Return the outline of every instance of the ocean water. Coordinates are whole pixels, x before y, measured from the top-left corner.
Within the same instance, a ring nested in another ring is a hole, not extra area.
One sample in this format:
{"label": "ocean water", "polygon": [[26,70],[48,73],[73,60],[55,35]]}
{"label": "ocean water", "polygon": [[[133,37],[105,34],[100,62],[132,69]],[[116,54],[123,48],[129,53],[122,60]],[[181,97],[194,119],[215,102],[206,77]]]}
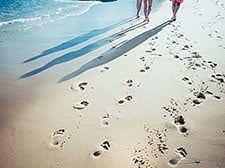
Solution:
{"label": "ocean water", "polygon": [[[0,37],[8,33],[12,33],[24,30],[32,29],[33,28],[42,26],[48,23],[54,22],[59,20],[63,20],[70,17],[82,17],[84,14],[89,12],[91,8],[97,5],[104,3],[99,1],[90,1],[68,0],[0,0]],[[130,12],[132,8],[133,15],[135,15],[136,9],[136,0],[118,0],[113,2],[108,2],[107,4],[113,3],[125,5],[125,9],[121,11],[112,11],[115,17],[123,16],[120,18],[125,19],[131,16]],[[157,9],[164,0],[153,1],[153,12],[157,10]],[[102,11],[103,18],[106,11]],[[112,20],[112,24],[116,21]]]}
{"label": "ocean water", "polygon": [[89,1],[65,0],[0,0],[0,34],[3,33],[12,32],[30,29],[34,27],[41,26],[46,23],[52,22],[59,19],[64,19],[68,17],[79,16],[89,11],[90,7],[103,3],[98,1]]}

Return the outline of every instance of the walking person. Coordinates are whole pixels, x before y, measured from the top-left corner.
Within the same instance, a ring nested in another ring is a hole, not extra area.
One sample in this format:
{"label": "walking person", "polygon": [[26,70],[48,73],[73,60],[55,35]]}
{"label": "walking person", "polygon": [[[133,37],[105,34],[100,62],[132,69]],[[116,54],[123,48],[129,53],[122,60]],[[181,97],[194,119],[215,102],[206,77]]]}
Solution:
{"label": "walking person", "polygon": [[137,11],[137,15],[136,15],[138,19],[140,16],[140,12],[142,4],[142,1],[143,1],[144,5],[144,13],[145,21],[147,22],[151,21],[149,19],[149,15],[151,11],[152,4],[152,0],[143,0],[137,0],[137,5],[136,3]]}
{"label": "walking person", "polygon": [[183,3],[183,0],[169,0],[172,1],[172,9],[173,15],[171,19],[174,21],[176,21],[176,15],[180,7],[180,4]]}

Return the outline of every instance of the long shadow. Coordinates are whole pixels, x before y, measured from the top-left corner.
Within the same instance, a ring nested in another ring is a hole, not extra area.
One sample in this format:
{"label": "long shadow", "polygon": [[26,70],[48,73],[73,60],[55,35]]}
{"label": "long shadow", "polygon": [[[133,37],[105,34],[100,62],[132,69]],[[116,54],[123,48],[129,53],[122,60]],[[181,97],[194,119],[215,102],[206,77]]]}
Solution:
{"label": "long shadow", "polygon": [[33,61],[42,57],[44,57],[55,52],[56,52],[67,49],[82,43],[94,37],[107,32],[125,23],[132,21],[134,19],[130,18],[132,19],[124,20],[122,21],[112,25],[105,27],[105,28],[93,30],[85,34],[84,34],[72,39],[65,42],[63,42],[63,43],[51,48],[44,51],[38,55],[28,59],[22,62],[23,63],[27,63]]}
{"label": "long shadow", "polygon": [[99,48],[113,41],[122,37],[128,32],[144,25],[145,24],[146,24],[145,22],[141,22],[139,23],[121,31],[118,33],[113,34],[107,37],[103,38],[88,45],[78,50],[71,52],[65,54],[61,56],[54,59],[43,66],[34,70],[24,74],[17,79],[21,79],[29,77],[35,75],[52,67],[58,64],[61,64],[72,60],[82,56]]}
{"label": "long shadow", "polygon": [[111,61],[121,56],[125,53],[137,46],[148,39],[149,38],[155,35],[172,22],[173,21],[169,20],[165,22],[152,29],[141,34],[128,41],[127,41],[120,45],[115,48],[110,49],[105,52],[100,56],[81,66],[81,68],[65,76],[58,81],[59,82],[63,82],[71,79],[92,68],[102,65]]}

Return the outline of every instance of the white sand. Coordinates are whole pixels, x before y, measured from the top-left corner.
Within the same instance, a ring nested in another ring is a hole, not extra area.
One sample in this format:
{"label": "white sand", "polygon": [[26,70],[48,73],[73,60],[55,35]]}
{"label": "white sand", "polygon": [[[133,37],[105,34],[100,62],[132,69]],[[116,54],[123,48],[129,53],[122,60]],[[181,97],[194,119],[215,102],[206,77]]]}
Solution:
{"label": "white sand", "polygon": [[[162,30],[157,27],[168,20],[171,15],[171,4],[167,0],[157,12],[151,15],[151,23],[127,32],[124,36],[95,51],[84,59],[87,63],[98,56],[102,56],[99,61],[88,66],[96,65],[96,66],[73,78],[64,82],[44,87],[49,89],[39,93],[38,97],[18,110],[18,115],[14,115],[14,120],[13,124],[5,126],[1,131],[0,148],[0,167],[7,168],[55,168],[59,167],[66,168],[128,168],[137,167],[144,168],[187,167],[218,168],[225,167],[225,126],[224,122],[225,116],[225,88],[224,84],[225,76],[225,35],[224,25],[225,13],[224,0],[207,0],[203,1],[191,0],[183,3],[179,12],[177,21],[167,25]],[[120,32],[126,30],[141,22],[143,18],[139,20],[133,20],[110,33]],[[103,60],[110,61],[105,64],[98,66]],[[134,44],[139,44],[135,47],[130,47]]]}

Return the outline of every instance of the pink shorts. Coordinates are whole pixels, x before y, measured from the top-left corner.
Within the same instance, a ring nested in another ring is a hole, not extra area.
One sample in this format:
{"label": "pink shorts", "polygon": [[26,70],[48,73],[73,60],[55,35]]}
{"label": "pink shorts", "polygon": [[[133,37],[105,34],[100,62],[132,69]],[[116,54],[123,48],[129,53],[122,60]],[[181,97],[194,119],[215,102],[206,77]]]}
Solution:
{"label": "pink shorts", "polygon": [[169,1],[181,3],[184,1],[182,0],[171,0]]}

